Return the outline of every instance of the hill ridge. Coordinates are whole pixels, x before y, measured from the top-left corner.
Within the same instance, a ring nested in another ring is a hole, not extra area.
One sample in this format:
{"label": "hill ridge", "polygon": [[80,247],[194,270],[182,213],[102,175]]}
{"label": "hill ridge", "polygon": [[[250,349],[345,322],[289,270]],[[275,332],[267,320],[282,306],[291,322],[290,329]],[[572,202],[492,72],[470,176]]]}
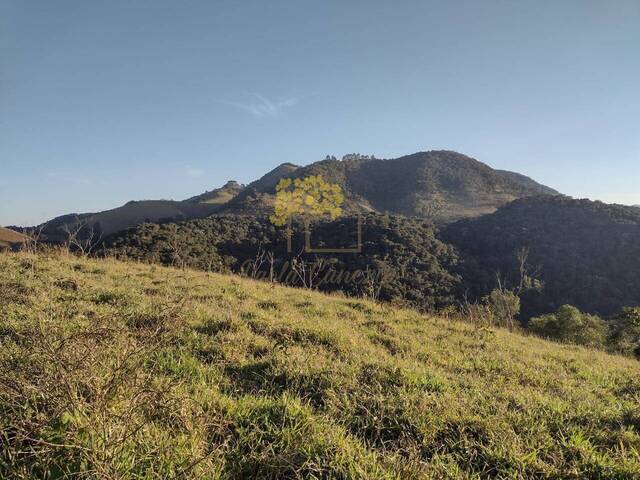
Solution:
{"label": "hill ridge", "polygon": [[79,220],[96,224],[95,229],[106,235],[147,222],[162,222],[172,219],[177,221],[203,217],[219,213],[231,213],[251,215],[269,215],[273,210],[275,186],[281,178],[321,174],[328,181],[339,184],[346,193],[344,209],[347,213],[375,212],[432,218],[441,221],[449,221],[486,214],[516,198],[543,193],[558,193],[520,174],[494,170],[487,165],[463,154],[446,150],[433,150],[385,160],[356,154],[346,155],[341,161],[331,157],[301,167],[290,162],[281,163],[258,179],[245,186],[233,181],[226,182],[223,186],[180,201],[162,200],[131,201],[121,207],[91,214],[63,215],[46,222],[45,237],[54,242],[64,238],[62,226]]}
{"label": "hill ridge", "polygon": [[501,206],[517,198],[545,193],[558,194],[555,190],[546,187],[523,175],[496,170],[473,158],[450,150],[431,150],[389,159],[350,155],[341,160],[331,157],[283,172],[279,166],[269,173],[269,181],[259,181],[249,185],[245,191],[222,208],[221,212],[233,213],[254,212],[265,215],[273,208],[276,181],[285,176],[299,178],[311,175],[321,175],[326,181],[340,185],[346,195],[344,208],[347,213],[377,212],[422,217],[432,217],[442,221],[449,221],[491,213]]}

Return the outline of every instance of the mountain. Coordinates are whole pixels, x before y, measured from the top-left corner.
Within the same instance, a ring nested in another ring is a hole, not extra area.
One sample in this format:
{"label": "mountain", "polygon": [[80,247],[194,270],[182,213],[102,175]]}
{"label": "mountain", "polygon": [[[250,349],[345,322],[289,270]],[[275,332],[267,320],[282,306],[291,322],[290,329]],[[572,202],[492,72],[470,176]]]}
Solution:
{"label": "mountain", "polygon": [[456,247],[461,257],[465,259],[463,267],[459,272],[465,280],[464,287],[469,293],[481,296],[496,287],[496,273],[500,272],[512,286],[518,282],[517,250],[524,247],[529,249],[529,264],[539,270],[544,286],[541,292],[532,291],[523,296],[522,302],[524,318],[554,311],[564,304],[571,304],[586,312],[608,315],[618,312],[622,306],[640,306],[640,210],[632,207],[558,196],[541,196],[516,200],[492,214],[477,218],[463,220],[445,227],[441,234],[442,240]]}
{"label": "mountain", "polygon": [[20,233],[10,229],[2,227],[0,227],[0,249],[5,248],[10,248],[21,245],[27,240],[26,236]]}
{"label": "mountain", "polygon": [[466,322],[379,303],[278,286],[238,277],[109,260],[101,261],[51,254],[24,258],[18,255],[0,255],[0,420],[3,435],[0,444],[0,479],[76,478],[151,479],[419,479],[635,479],[640,471],[639,362],[593,349],[558,344],[496,328],[485,329]]}
{"label": "mountain", "polygon": [[325,180],[339,184],[345,193],[346,198],[344,208],[346,213],[376,212],[411,216],[435,218],[442,221],[449,221],[493,212],[499,207],[515,199],[544,193],[557,194],[555,190],[539,184],[525,176],[509,172],[494,170],[485,164],[467,156],[452,151],[430,151],[387,160],[352,155],[342,161],[330,158],[301,167],[289,164],[282,165],[258,181],[251,184],[239,195],[222,208],[220,212],[268,214],[272,208],[277,180],[283,177],[301,178],[311,175],[322,175]]}
{"label": "mountain", "polygon": [[343,209],[346,214],[365,213],[384,213],[420,217],[446,222],[490,213],[514,199],[545,193],[556,194],[554,190],[539,184],[527,177],[512,172],[498,171],[470,157],[452,151],[430,151],[387,160],[353,154],[338,160],[332,157],[306,166],[283,163],[246,187],[234,181],[227,182],[224,186],[192,197],[184,201],[152,200],[130,202],[121,207],[103,212],[66,215],[47,222],[44,232],[46,240],[57,242],[64,240],[66,228],[77,224],[79,219],[104,236],[148,222],[159,223],[200,218],[215,214],[239,214],[253,216],[265,216],[272,213],[275,200],[275,188],[281,178],[301,178],[310,175],[322,175],[326,181],[339,184],[345,193]]}
{"label": "mountain", "polygon": [[245,186],[233,180],[231,180],[221,187],[187,199],[185,202],[190,203],[203,203],[221,205],[226,203],[238,195],[245,187]]}

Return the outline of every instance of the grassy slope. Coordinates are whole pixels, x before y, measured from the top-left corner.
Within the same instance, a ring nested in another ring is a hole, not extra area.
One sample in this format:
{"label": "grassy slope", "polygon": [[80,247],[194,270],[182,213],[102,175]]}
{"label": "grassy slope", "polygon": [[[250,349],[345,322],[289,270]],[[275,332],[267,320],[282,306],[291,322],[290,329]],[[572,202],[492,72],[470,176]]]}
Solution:
{"label": "grassy slope", "polygon": [[23,243],[26,239],[26,237],[19,233],[9,229],[0,226],[0,247],[8,247],[14,244],[18,244]]}
{"label": "grassy slope", "polygon": [[165,200],[145,200],[141,201],[130,202],[118,208],[97,213],[86,219],[87,224],[100,223],[101,230],[104,236],[122,230],[133,227],[146,222],[157,222],[165,218],[174,218],[180,216],[186,219],[191,218],[199,218],[208,216],[216,211],[215,205],[199,204],[189,204],[184,202]]}
{"label": "grassy slope", "polygon": [[482,475],[504,478],[629,478],[640,475],[640,367],[636,361],[576,347],[563,346],[502,331],[476,331],[469,325],[376,304],[254,282],[235,277],[109,261],[3,254],[0,261],[0,478],[39,478],[83,471],[93,478],[314,478],[470,478]]}
{"label": "grassy slope", "polygon": [[99,224],[99,230],[94,231],[102,238],[113,233],[137,226],[148,222],[157,223],[172,220],[204,218],[218,211],[220,206],[212,204],[200,203],[189,203],[185,201],[161,200],[144,200],[140,201],[131,201],[120,207],[95,213],[70,214],[57,217],[43,224],[43,239],[53,243],[63,243],[68,239],[68,234],[65,230],[65,225],[74,230],[80,220],[89,227]]}

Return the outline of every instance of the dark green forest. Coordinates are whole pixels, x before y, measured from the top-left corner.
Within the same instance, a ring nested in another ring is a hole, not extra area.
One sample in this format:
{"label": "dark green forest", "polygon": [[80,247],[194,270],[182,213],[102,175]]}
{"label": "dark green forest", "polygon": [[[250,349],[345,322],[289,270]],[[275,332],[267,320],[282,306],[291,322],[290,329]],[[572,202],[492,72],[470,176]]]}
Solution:
{"label": "dark green forest", "polygon": [[[625,308],[640,305],[640,213],[638,209],[558,196],[540,196],[516,200],[492,214],[437,227],[431,221],[395,215],[369,214],[362,216],[362,253],[307,254],[303,251],[304,235],[301,225],[293,223],[293,253],[287,253],[286,229],[273,226],[266,218],[241,215],[224,215],[177,223],[147,224],[107,237],[101,252],[146,261],[224,272],[239,272],[250,276],[328,291],[342,291],[348,295],[368,296],[428,310],[437,309],[467,301],[480,301],[498,287],[508,290],[519,289],[521,322],[525,325],[529,318],[555,312],[563,305],[570,304],[587,313],[610,317]],[[345,217],[332,222],[313,224],[311,237],[314,247],[349,247],[356,243],[357,217]],[[354,282],[335,281],[336,272],[362,272]],[[537,288],[520,288],[523,266],[525,276]],[[527,252],[524,266],[517,256],[523,249]],[[291,273],[293,266],[305,272]]]}
{"label": "dark green forest", "polygon": [[[110,237],[105,242],[101,253],[145,261],[223,272],[234,272],[296,286],[314,288],[324,291],[341,291],[346,295],[362,296],[409,305],[428,310],[454,304],[462,280],[456,272],[459,260],[455,248],[440,241],[436,236],[437,230],[430,221],[394,216],[368,214],[361,217],[362,227],[362,249],[360,253],[305,253],[304,248],[304,230],[301,224],[294,222],[292,234],[292,253],[287,252],[286,230],[271,224],[267,218],[236,215],[224,215],[180,223],[160,224],[146,224]],[[332,222],[322,222],[311,226],[311,241],[314,248],[350,248],[356,244],[358,224],[357,217],[345,217]]]}
{"label": "dark green forest", "polygon": [[542,196],[516,200],[490,215],[457,222],[444,228],[439,238],[455,247],[459,256],[465,259],[458,272],[464,279],[464,287],[474,296],[481,296],[495,288],[497,274],[502,275],[511,286],[518,282],[518,263],[514,253],[525,246],[529,252],[528,260],[530,271],[535,272],[544,285],[542,289],[530,289],[522,294],[522,313],[525,318],[555,311],[564,304],[571,304],[585,312],[607,316],[617,313],[624,306],[640,305],[640,209],[557,196]]}

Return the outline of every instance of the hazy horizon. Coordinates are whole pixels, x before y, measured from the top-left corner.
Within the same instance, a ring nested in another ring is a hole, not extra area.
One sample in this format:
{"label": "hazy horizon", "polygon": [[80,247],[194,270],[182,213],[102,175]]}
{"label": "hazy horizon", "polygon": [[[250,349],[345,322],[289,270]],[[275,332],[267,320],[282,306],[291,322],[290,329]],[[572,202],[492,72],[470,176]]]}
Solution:
{"label": "hazy horizon", "polygon": [[516,171],[568,195],[613,203],[640,204],[640,138],[639,95],[640,73],[640,3],[629,0],[515,4],[500,1],[478,2],[325,2],[319,4],[285,1],[274,4],[194,1],[187,5],[166,1],[92,3],[68,0],[56,2],[7,0],[0,5],[1,132],[0,225],[33,225],[62,214],[101,211],[139,199],[184,199],[234,180],[247,184],[284,161],[302,165],[325,158],[357,152],[387,159],[427,150],[455,150],[498,169]]}

